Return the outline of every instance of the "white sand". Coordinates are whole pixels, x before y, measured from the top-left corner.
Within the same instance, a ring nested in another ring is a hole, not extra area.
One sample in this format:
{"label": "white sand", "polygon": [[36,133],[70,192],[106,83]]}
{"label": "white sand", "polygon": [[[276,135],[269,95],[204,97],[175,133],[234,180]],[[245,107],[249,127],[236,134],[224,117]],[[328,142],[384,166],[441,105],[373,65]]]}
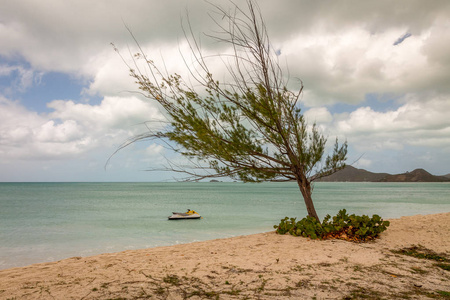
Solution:
{"label": "white sand", "polygon": [[340,240],[317,241],[288,235],[278,235],[273,232],[173,246],[120,252],[83,258],[71,258],[51,263],[46,263],[0,271],[0,299],[14,298],[19,299],[115,299],[119,298],[184,299],[344,299],[356,299],[366,296],[370,298],[397,299],[404,297],[410,299],[424,299],[450,291],[450,272],[436,266],[436,262],[392,253],[391,250],[420,245],[450,258],[450,213],[432,215],[421,215],[391,220],[391,226],[374,242],[358,244]]}

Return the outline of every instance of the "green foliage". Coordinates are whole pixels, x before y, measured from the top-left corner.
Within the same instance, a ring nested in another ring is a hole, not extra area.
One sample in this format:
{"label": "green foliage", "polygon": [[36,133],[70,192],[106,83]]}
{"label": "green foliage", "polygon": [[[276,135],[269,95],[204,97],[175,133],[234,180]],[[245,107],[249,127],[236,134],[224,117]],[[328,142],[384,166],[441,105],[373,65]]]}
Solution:
{"label": "green foliage", "polygon": [[450,259],[446,258],[444,254],[438,254],[433,251],[429,249],[427,249],[421,246],[411,246],[413,247],[409,247],[398,250],[391,250],[391,252],[398,254],[400,254],[410,256],[421,259],[425,259],[432,260],[439,262],[450,262]]}
{"label": "green foliage", "polygon": [[295,218],[287,218],[282,219],[279,225],[273,225],[277,233],[282,234],[290,233],[291,235],[298,236],[309,237],[313,239],[324,239],[337,238],[355,241],[366,241],[371,240],[379,236],[380,233],[386,230],[389,225],[389,221],[384,221],[379,215],[373,215],[371,218],[366,215],[358,216],[353,214],[349,216],[344,208],[337,215],[332,218],[328,214],[324,219],[322,223],[321,223],[315,218],[308,216],[297,222]]}
{"label": "green foliage", "polygon": [[184,78],[180,75],[167,73],[165,65],[161,66],[148,58],[135,39],[139,52],[134,55],[132,63],[126,63],[133,78],[144,96],[159,104],[166,119],[157,130],[147,126],[148,132],[135,136],[119,146],[118,150],[140,140],[157,140],[189,160],[188,165],[179,165],[169,162],[167,170],[187,174],[187,180],[199,180],[207,178],[228,177],[245,182],[288,181],[298,181],[310,217],[318,218],[311,197],[311,183],[344,168],[347,154],[347,142],[339,144],[337,138],[332,151],[326,156],[325,151],[327,139],[315,124],[308,125],[302,113],[300,100],[303,89],[302,81],[291,90],[288,78],[283,73],[270,43],[265,24],[255,0],[247,0],[247,11],[238,7],[232,11],[214,5],[221,20],[228,21],[228,26],[220,26],[220,35],[210,37],[219,42],[227,43],[234,51],[229,60],[223,60],[229,81],[221,82],[213,75],[207,62],[209,57],[204,56],[192,30],[186,38],[195,61],[193,68],[186,60],[186,65],[191,76]]}
{"label": "green foliage", "polygon": [[450,264],[439,263],[434,265],[436,265],[436,266],[444,270],[449,271],[450,271]]}
{"label": "green foliage", "polygon": [[438,294],[444,297],[450,297],[450,292],[444,291],[437,291]]}
{"label": "green foliage", "polygon": [[[196,46],[197,42],[186,37],[198,66],[189,70],[195,77],[186,79],[177,74],[168,74],[144,53],[137,42],[139,52],[135,54],[131,65],[124,60],[143,95],[161,105],[167,119],[166,126],[157,132],[150,130],[129,140],[118,148],[121,149],[136,141],[157,138],[165,141],[170,140],[169,146],[179,153],[191,159],[198,159],[202,168],[215,171],[214,177],[229,177],[247,182],[255,182],[273,180],[297,180],[302,172],[302,180],[308,178],[312,180],[328,175],[344,167],[347,151],[347,143],[340,145],[336,142],[333,153],[325,157],[325,147],[327,140],[320,132],[316,125],[308,126],[300,108],[299,99],[303,90],[302,82],[293,90],[288,89],[288,83],[277,62],[277,56],[271,49],[264,21],[257,8],[256,1],[248,1],[248,13],[240,9],[241,16],[229,14],[227,10],[215,6],[222,18],[228,20],[230,29],[223,32],[225,38],[211,36],[212,39],[232,45],[235,51],[233,63],[224,63],[230,75],[230,82],[220,82],[214,78],[202,53]],[[196,173],[183,167],[181,171],[196,179],[205,177],[204,172]],[[198,84],[191,85],[193,78]],[[194,171],[199,166],[194,165]]]}
{"label": "green foliage", "polygon": [[180,284],[180,280],[178,276],[176,275],[167,275],[167,276],[163,278],[163,280],[166,284],[167,283],[174,285],[178,285]]}
{"label": "green foliage", "polygon": [[405,255],[417,258],[422,259],[432,260],[438,262],[434,265],[446,271],[450,271],[450,260],[446,254],[439,254],[433,251],[422,246],[413,246],[397,250],[391,250],[392,253],[398,254]]}

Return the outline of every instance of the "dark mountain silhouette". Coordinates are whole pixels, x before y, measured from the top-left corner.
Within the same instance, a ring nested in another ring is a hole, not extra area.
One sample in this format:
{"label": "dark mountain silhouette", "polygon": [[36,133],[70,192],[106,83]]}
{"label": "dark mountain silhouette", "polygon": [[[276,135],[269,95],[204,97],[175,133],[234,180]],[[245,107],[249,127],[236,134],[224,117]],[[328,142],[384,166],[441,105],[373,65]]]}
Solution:
{"label": "dark mountain silhouette", "polygon": [[386,173],[373,173],[363,169],[358,169],[354,167],[350,166],[346,166],[343,170],[337,172],[329,176],[323,178],[319,181],[330,182],[446,182],[450,181],[450,174],[443,176],[436,176],[429,173],[423,169],[417,169],[413,171],[400,174],[393,175]]}
{"label": "dark mountain silhouette", "polygon": [[385,182],[443,182],[450,181],[450,178],[449,178],[442,176],[436,176],[431,174],[423,169],[417,169],[413,171],[401,174],[393,175],[389,175],[381,179],[380,181]]}
{"label": "dark mountain silhouette", "polygon": [[329,176],[323,178],[319,181],[334,182],[374,182],[379,181],[386,176],[390,174],[386,173],[374,173],[367,171],[363,169],[358,169],[354,167],[350,166],[346,166],[345,168]]}

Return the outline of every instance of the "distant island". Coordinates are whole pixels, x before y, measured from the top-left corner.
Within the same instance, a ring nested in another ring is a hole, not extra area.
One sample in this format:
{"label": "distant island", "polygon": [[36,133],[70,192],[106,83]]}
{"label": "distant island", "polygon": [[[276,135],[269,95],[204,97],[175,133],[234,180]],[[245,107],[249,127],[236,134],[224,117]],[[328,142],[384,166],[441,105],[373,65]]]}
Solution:
{"label": "distant island", "polygon": [[327,182],[450,182],[450,174],[439,176],[433,175],[423,169],[416,169],[410,172],[399,174],[392,175],[387,173],[373,173],[363,169],[358,169],[354,167],[350,166],[346,166],[345,168],[329,176],[323,178],[318,181]]}

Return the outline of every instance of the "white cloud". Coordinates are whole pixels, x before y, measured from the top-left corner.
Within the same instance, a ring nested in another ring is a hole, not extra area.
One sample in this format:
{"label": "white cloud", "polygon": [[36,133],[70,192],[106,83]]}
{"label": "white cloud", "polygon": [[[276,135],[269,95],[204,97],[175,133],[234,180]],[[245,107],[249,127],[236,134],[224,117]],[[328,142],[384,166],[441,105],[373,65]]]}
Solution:
{"label": "white cloud", "polygon": [[362,107],[349,114],[347,118],[336,120],[334,132],[342,134],[346,136],[351,144],[355,146],[359,145],[359,149],[376,149],[379,151],[391,149],[400,150],[406,145],[429,147],[441,147],[450,149],[450,120],[447,115],[450,110],[450,98],[442,96],[430,96],[422,95],[421,99],[408,94],[404,104],[396,110],[383,112],[378,112],[369,107]]}
{"label": "white cloud", "polygon": [[405,28],[394,28],[378,34],[373,34],[361,28],[355,28],[331,34],[326,32],[317,32],[310,35],[301,34],[290,40],[282,47],[282,53],[286,56],[292,76],[302,78],[305,86],[305,94],[302,101],[308,106],[317,106],[339,102],[357,104],[364,101],[366,95],[370,93],[385,93],[400,94],[426,90],[440,90],[448,88],[441,83],[444,77],[449,80],[450,66],[445,64],[443,58],[439,60],[439,67],[429,64],[429,57],[425,55],[423,48],[428,43],[427,32],[411,37],[398,46],[393,46],[392,41]]}
{"label": "white cloud", "polygon": [[[407,7],[400,2],[378,1],[374,3],[365,3],[360,1],[341,3],[319,3],[291,0],[281,5],[266,0],[258,2],[265,17],[275,48],[281,50],[280,60],[289,65],[291,75],[302,79],[305,84],[305,103],[311,107],[336,102],[361,103],[367,93],[402,93],[425,89],[448,89],[448,76],[450,69],[448,62],[448,15],[445,10],[450,6],[448,2],[438,1],[425,5],[420,1],[410,1]],[[104,1],[57,4],[52,1],[35,2],[31,1],[9,2],[2,6],[0,36],[3,41],[0,54],[5,56],[22,55],[36,70],[68,72],[94,80],[90,88],[91,93],[100,92],[109,95],[130,87],[130,80],[122,80],[128,72],[115,56],[109,42],[115,42],[121,50],[133,42],[123,23],[128,25],[153,59],[160,60],[161,52],[170,71],[184,68],[179,56],[178,47],[183,38],[181,27],[181,18],[186,19],[185,10],[189,10],[194,33],[211,33],[214,27],[207,13],[214,9],[209,5],[200,1],[181,1],[169,0],[164,2],[135,0],[110,2]],[[224,44],[206,42],[207,38],[203,37],[202,48],[209,54],[215,54],[225,48]],[[406,32],[413,35],[395,47],[391,44]],[[230,3],[223,1],[216,1],[226,8]],[[279,22],[279,15],[284,15],[283,22]],[[223,68],[212,68],[220,73]],[[185,54],[190,52],[183,47]]]}
{"label": "white cloud", "polygon": [[161,155],[164,151],[164,147],[162,145],[152,144],[145,149],[146,154],[149,156],[157,156]]}
{"label": "white cloud", "polygon": [[107,54],[103,57],[104,60],[102,64],[96,63],[95,65],[96,69],[92,71],[93,76],[90,85],[83,91],[89,95],[116,96],[121,94],[125,94],[131,91],[137,91],[137,87],[133,80],[129,75],[129,71],[125,64],[115,52],[113,52],[111,47],[111,53]]}
{"label": "white cloud", "polygon": [[304,113],[305,118],[306,118],[309,123],[329,123],[333,118],[331,114],[326,107],[316,107],[310,109]]}
{"label": "white cloud", "polygon": [[[117,96],[140,92],[138,85],[135,83],[135,79],[131,77],[128,66],[145,75],[152,79],[152,75],[149,68],[144,59],[135,59],[134,55],[141,52],[137,45],[133,43],[132,45],[118,47],[119,54],[114,51],[112,46],[109,51],[98,56],[91,66],[93,77],[89,86],[84,92],[90,95]],[[155,47],[150,43],[142,44],[138,45],[148,57],[156,62],[154,63],[164,75],[177,73],[184,78],[190,77],[188,68],[194,68],[197,64],[191,63],[192,59],[188,43],[184,41],[177,44],[168,44]],[[189,65],[187,66],[180,53],[183,53]],[[204,54],[209,56],[209,53]]]}
{"label": "white cloud", "polygon": [[9,94],[14,91],[23,92],[30,87],[35,84],[39,84],[43,75],[43,72],[36,71],[32,69],[19,65],[8,65],[4,64],[0,66],[0,77],[13,77],[14,79],[9,85],[2,87],[0,85],[0,92],[5,94]]}
{"label": "white cloud", "polygon": [[[0,14],[0,39],[2,43],[0,50],[0,55],[11,57],[21,55],[35,68],[46,71],[69,72],[85,76],[91,76],[83,72],[89,71],[88,65],[93,56],[104,51],[112,51],[110,43],[114,42],[123,45],[131,41],[130,36],[124,26],[129,26],[139,40],[144,42],[150,40],[155,44],[164,44],[166,39],[170,39],[171,43],[182,35],[180,19],[188,9],[193,20],[198,19],[197,24],[203,22],[206,16],[205,3],[187,0],[149,1],[136,0],[132,1],[97,1],[93,2],[84,0],[64,3],[49,0],[38,2],[26,0],[18,2],[14,1],[2,3],[2,10]],[[202,14],[202,19],[197,15]]]}
{"label": "white cloud", "polygon": [[[306,87],[302,99],[308,120],[317,122],[326,134],[344,136],[357,151],[404,151],[409,147],[432,147],[450,150],[448,117],[450,98],[450,36],[449,29],[450,1],[426,2],[418,0],[393,2],[388,0],[334,2],[286,0],[283,4],[268,0],[260,0],[260,5],[274,47],[278,52],[281,65],[288,64],[290,77],[302,79]],[[160,119],[161,115],[153,105],[128,92],[138,90],[121,59],[112,49],[109,42],[114,42],[128,60],[126,47],[134,48],[134,44],[124,25],[129,26],[149,57],[160,63],[163,57],[169,72],[187,74],[179,50],[190,60],[190,52],[182,38],[181,21],[188,8],[194,34],[202,38],[202,48],[206,56],[229,50],[227,45],[208,41],[202,33],[213,33],[214,27],[207,13],[213,8],[203,1],[184,0],[150,1],[139,0],[55,2],[50,0],[39,1],[25,0],[3,2],[0,14],[0,54],[2,61],[0,68],[0,78],[17,74],[12,85],[2,86],[1,94],[8,98],[8,89],[18,91],[27,89],[38,82],[44,72],[54,71],[65,73],[86,83],[84,95],[99,97],[103,101],[97,105],[44,98],[52,112],[39,115],[16,102],[0,97],[0,155],[4,161],[10,159],[57,159],[87,155],[98,150],[110,153],[126,138],[143,130],[136,124],[153,118]],[[385,111],[363,104],[368,95],[394,95],[400,108]],[[211,68],[216,79],[221,81],[225,78],[223,66],[216,59],[211,61]],[[333,103],[351,104],[355,108],[337,115],[333,110]],[[141,151],[151,155],[164,153],[157,145]],[[406,33],[412,34],[394,47],[393,42]],[[228,8],[230,2],[219,0],[214,2]],[[367,161],[377,161],[372,157],[367,157]],[[243,0],[236,2],[242,7]]]}
{"label": "white cloud", "polygon": [[55,120],[50,120],[45,123],[39,127],[39,130],[34,131],[34,137],[37,142],[42,143],[66,143],[79,140],[83,135],[82,128],[78,125],[76,121],[72,120],[68,120],[61,124],[55,124]]}
{"label": "white cloud", "polygon": [[71,101],[56,100],[48,104],[54,111],[47,115],[34,113],[19,104],[3,98],[0,104],[0,116],[2,120],[0,127],[0,153],[4,159],[59,159],[76,156],[101,147],[111,152],[128,137],[147,130],[141,123],[150,120],[162,120],[162,117],[153,106],[135,97],[122,98],[116,97],[106,97],[100,105],[76,104]]}
{"label": "white cloud", "polygon": [[150,120],[162,120],[157,109],[149,102],[145,102],[134,96],[128,97],[105,97],[100,105],[93,105],[78,103],[72,101],[54,100],[47,105],[55,111],[48,115],[53,119],[70,120],[74,120],[78,123],[94,132],[104,130],[104,128],[113,129],[121,129],[140,124],[142,122]]}
{"label": "white cloud", "polygon": [[371,167],[372,167],[373,163],[371,160],[367,159],[362,157],[363,158],[359,158],[352,166],[357,167],[355,168],[360,168],[367,169]]}

